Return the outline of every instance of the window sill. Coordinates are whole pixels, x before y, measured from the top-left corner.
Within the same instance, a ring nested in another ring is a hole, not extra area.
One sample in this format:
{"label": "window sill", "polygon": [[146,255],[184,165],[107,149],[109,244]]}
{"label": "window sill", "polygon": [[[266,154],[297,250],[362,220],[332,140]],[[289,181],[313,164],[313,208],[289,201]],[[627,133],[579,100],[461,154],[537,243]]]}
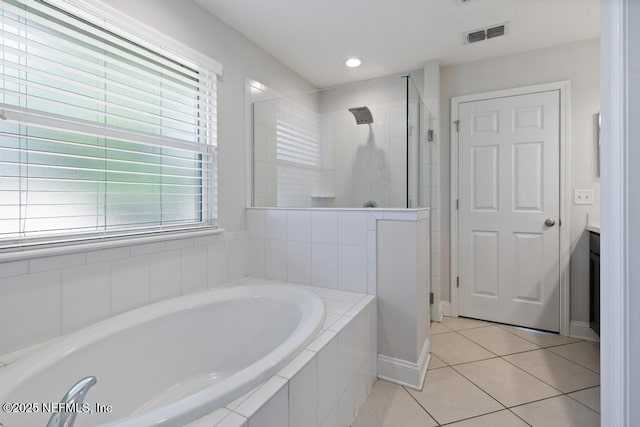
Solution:
{"label": "window sill", "polygon": [[203,227],[195,229],[187,229],[171,231],[164,231],[140,235],[114,237],[92,240],[88,240],[65,243],[54,243],[17,248],[15,250],[7,249],[0,253],[0,262],[16,261],[28,259],[45,257],[106,249],[128,246],[132,246],[172,240],[178,240],[203,237],[220,234],[224,233],[224,229],[215,227]]}

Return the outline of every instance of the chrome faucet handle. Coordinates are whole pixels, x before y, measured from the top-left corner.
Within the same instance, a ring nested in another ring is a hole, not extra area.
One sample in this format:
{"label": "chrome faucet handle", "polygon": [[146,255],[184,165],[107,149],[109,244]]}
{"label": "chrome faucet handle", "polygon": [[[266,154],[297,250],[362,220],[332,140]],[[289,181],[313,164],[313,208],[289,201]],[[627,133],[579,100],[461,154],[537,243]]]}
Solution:
{"label": "chrome faucet handle", "polygon": [[[90,376],[82,379],[75,384],[69,389],[60,402],[64,404],[68,403],[80,405],[83,401],[89,389],[98,382],[95,376]],[[73,427],[77,415],[77,411],[72,411],[68,412],[64,411],[65,412],[57,412],[52,415],[47,424],[47,427]]]}

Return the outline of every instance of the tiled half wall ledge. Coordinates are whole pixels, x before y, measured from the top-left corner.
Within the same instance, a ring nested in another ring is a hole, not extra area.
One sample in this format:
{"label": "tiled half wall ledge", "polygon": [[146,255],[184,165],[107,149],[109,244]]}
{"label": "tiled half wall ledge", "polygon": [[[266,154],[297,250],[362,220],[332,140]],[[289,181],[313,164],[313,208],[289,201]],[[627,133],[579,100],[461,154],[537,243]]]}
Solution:
{"label": "tiled half wall ledge", "polygon": [[247,269],[250,276],[340,290],[376,295],[378,303],[378,375],[388,380],[415,388],[421,388],[428,362],[429,346],[428,334],[430,314],[429,296],[431,279],[430,256],[430,209],[407,209],[247,208],[247,231],[249,244]]}

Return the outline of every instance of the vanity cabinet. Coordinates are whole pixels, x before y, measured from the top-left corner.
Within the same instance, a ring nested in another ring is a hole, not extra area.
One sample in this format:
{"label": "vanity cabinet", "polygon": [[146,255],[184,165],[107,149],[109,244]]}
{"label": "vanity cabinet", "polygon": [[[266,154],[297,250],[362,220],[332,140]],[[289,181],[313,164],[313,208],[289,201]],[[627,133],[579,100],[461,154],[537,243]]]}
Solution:
{"label": "vanity cabinet", "polygon": [[600,234],[592,231],[590,233],[590,326],[599,336],[600,332]]}

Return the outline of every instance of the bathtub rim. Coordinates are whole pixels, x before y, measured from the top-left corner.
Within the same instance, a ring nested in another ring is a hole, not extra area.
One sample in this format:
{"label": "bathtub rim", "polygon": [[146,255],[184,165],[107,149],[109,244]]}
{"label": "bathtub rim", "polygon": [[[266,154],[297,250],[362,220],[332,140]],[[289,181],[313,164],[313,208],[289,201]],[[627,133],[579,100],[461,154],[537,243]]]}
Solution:
{"label": "bathtub rim", "polygon": [[[321,298],[312,291],[293,285],[283,284],[246,284],[239,282],[146,305],[103,320],[46,343],[31,353],[0,370],[0,401],[5,401],[19,384],[71,354],[100,340],[115,334],[125,327],[152,321],[165,315],[188,311],[212,303],[247,298],[261,297],[303,304],[300,320],[289,336],[262,358],[244,367],[223,380],[232,391],[221,395],[230,397],[222,403],[214,401],[209,403],[211,390],[217,383],[161,407],[98,425],[102,427],[111,426],[172,425],[176,422],[193,421],[240,397],[270,378],[308,346],[322,328],[326,313],[325,305]],[[60,398],[67,391],[60,389]]]}

